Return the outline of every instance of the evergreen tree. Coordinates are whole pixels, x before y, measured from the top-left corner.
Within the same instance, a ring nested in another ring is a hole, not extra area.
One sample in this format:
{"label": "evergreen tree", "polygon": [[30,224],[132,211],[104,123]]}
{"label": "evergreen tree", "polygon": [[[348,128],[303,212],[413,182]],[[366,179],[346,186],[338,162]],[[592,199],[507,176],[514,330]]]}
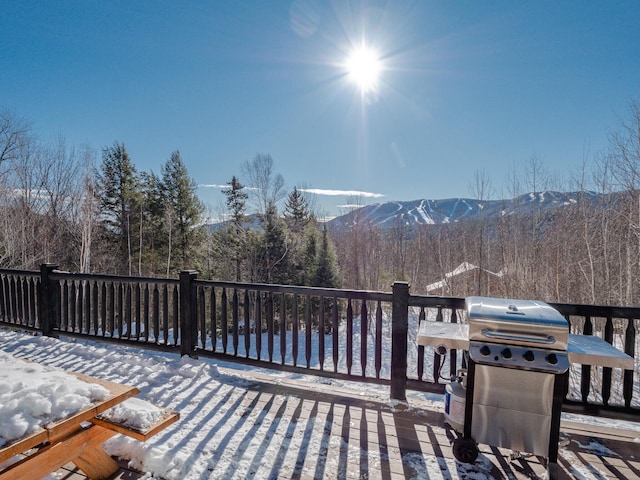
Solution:
{"label": "evergreen tree", "polygon": [[101,172],[97,174],[98,184],[97,192],[100,202],[100,210],[107,240],[115,244],[117,262],[116,267],[117,273],[127,273],[131,276],[133,258],[132,233],[137,222],[137,207],[140,197],[139,183],[136,170],[123,143],[114,142],[113,146],[103,148]]}
{"label": "evergreen tree", "polygon": [[248,194],[244,191],[244,187],[234,175],[229,183],[228,181],[229,188],[221,191],[226,197],[226,205],[232,219],[229,230],[223,239],[223,244],[230,248],[231,252],[231,256],[234,260],[235,266],[235,279],[237,282],[241,281],[241,269],[242,257],[246,244],[246,239],[244,233],[243,226],[245,219],[246,202],[248,198]]}
{"label": "evergreen tree", "polygon": [[142,270],[146,270],[150,274],[156,274],[167,270],[165,262],[168,246],[168,234],[166,226],[164,213],[165,209],[163,185],[161,179],[153,172],[148,173],[143,172],[141,179],[143,194],[143,203],[140,232],[140,248],[139,257],[141,262],[140,275],[143,275]]}
{"label": "evergreen tree", "polygon": [[[182,160],[179,151],[174,151],[162,169],[162,187],[165,205],[165,218],[169,217],[170,223],[173,231],[169,232],[170,238],[175,239],[179,260],[176,264],[181,268],[186,267],[186,262],[190,255],[200,239],[200,225],[204,208],[196,192],[197,186],[194,180],[189,177],[187,169]],[[169,247],[169,260],[172,253]],[[168,261],[168,266],[174,262]]]}
{"label": "evergreen tree", "polygon": [[297,277],[295,283],[297,284],[310,286],[314,285],[316,271],[318,266],[318,254],[319,232],[314,222],[306,228],[306,232],[304,245],[300,252],[296,255],[297,260],[296,265],[298,266],[297,271]]}
{"label": "evergreen tree", "polygon": [[329,238],[327,229],[325,224],[322,233],[322,239],[317,261],[317,267],[314,278],[313,286],[333,288],[338,288],[340,284],[336,265],[335,254]]}
{"label": "evergreen tree", "polygon": [[264,259],[265,275],[264,280],[268,283],[272,283],[285,284],[290,283],[290,274],[288,258],[288,250],[285,227],[282,220],[278,216],[277,208],[274,203],[269,203],[263,219],[264,237],[264,245],[265,255]]}
{"label": "evergreen tree", "polygon": [[305,226],[310,222],[310,214],[306,200],[300,191],[295,186],[293,191],[289,194],[285,203],[284,215],[290,230],[295,233],[299,233],[303,231]]}

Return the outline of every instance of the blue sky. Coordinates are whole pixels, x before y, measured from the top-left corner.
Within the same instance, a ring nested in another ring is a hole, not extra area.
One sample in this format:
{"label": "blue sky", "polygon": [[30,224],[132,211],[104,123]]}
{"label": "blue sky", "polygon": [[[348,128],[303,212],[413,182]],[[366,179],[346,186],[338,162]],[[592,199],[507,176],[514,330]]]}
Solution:
{"label": "blue sky", "polygon": [[[494,187],[493,197],[507,197],[505,179],[514,169],[524,175],[524,165],[535,156],[553,178],[565,180],[586,159],[590,162],[607,149],[607,134],[617,126],[631,99],[640,99],[640,3],[636,1],[500,1],[332,2],[315,0],[263,1],[112,1],[68,0],[56,2],[0,0],[0,104],[29,119],[41,137],[62,134],[70,144],[89,144],[98,151],[116,141],[124,142],[138,170],[160,172],[160,167],[177,148],[199,188],[199,196],[214,211],[224,201],[219,188],[236,175],[243,181],[240,165],[260,153],[270,153],[289,190],[296,186],[325,192],[359,192],[363,194],[316,195],[322,214],[340,214],[348,203],[470,196],[474,172],[484,171]],[[352,47],[363,42],[377,50],[381,70],[375,91],[363,94],[347,73],[345,63]]]}

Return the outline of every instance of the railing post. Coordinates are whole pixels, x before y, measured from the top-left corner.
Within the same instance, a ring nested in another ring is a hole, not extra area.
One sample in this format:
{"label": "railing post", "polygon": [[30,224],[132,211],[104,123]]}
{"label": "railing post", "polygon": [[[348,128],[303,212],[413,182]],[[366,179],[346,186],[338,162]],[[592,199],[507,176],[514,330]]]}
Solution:
{"label": "railing post", "polygon": [[38,300],[38,314],[40,326],[43,335],[54,337],[58,337],[54,332],[54,326],[56,325],[57,313],[56,307],[58,303],[57,294],[59,293],[56,282],[50,279],[50,274],[60,267],[56,264],[41,264],[40,271],[40,284],[37,290]]}
{"label": "railing post", "polygon": [[392,335],[391,358],[391,373],[390,396],[392,400],[406,401],[407,368],[407,347],[408,325],[408,314],[409,284],[405,282],[395,282],[392,287]]}
{"label": "railing post", "polygon": [[181,356],[188,355],[197,359],[196,351],[198,330],[195,288],[193,282],[197,276],[197,272],[192,270],[180,271],[180,277],[179,281],[180,287],[179,295],[180,313],[180,330]]}

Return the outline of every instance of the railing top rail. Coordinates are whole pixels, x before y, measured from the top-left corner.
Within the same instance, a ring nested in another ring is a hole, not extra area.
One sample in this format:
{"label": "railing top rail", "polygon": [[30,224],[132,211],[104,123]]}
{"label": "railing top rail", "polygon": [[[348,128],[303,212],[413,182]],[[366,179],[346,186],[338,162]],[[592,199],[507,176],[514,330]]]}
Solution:
{"label": "railing top rail", "polygon": [[[605,318],[640,319],[640,307],[627,307],[600,305],[578,304],[555,303],[549,302],[549,305],[557,309],[562,315],[588,317]],[[465,309],[465,298],[414,295],[410,295],[408,303],[410,307],[427,307],[431,308],[440,307],[460,309]]]}
{"label": "railing top rail", "polygon": [[640,319],[640,307],[627,307],[613,306],[597,305],[575,304],[553,303],[548,304],[557,309],[562,315],[570,315],[586,317],[613,318],[636,319]]}
{"label": "railing top rail", "polygon": [[114,275],[98,274],[76,273],[55,270],[50,274],[50,278],[57,280],[63,280],[68,279],[82,281],[82,280],[93,281],[115,282],[128,283],[161,284],[179,285],[179,279],[144,277]]}
{"label": "railing top rail", "polygon": [[304,294],[306,295],[332,297],[357,299],[362,300],[376,300],[392,302],[392,293],[388,292],[357,290],[352,290],[329,288],[270,284],[254,283],[247,283],[216,281],[201,280],[194,280],[195,285],[243,290],[256,290],[274,293]]}
{"label": "railing top rail", "polygon": [[0,275],[20,275],[34,277],[39,277],[41,272],[37,271],[24,270],[6,269],[0,269]]}

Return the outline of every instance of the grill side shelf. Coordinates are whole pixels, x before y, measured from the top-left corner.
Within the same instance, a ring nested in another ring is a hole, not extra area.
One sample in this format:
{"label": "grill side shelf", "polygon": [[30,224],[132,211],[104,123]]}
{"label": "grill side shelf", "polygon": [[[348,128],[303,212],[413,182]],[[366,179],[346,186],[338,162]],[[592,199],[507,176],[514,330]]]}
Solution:
{"label": "grill side shelf", "polygon": [[578,364],[599,366],[613,368],[620,368],[630,370],[634,370],[634,359],[628,355],[614,347],[599,337],[587,335],[570,334],[568,344],[569,362]]}

